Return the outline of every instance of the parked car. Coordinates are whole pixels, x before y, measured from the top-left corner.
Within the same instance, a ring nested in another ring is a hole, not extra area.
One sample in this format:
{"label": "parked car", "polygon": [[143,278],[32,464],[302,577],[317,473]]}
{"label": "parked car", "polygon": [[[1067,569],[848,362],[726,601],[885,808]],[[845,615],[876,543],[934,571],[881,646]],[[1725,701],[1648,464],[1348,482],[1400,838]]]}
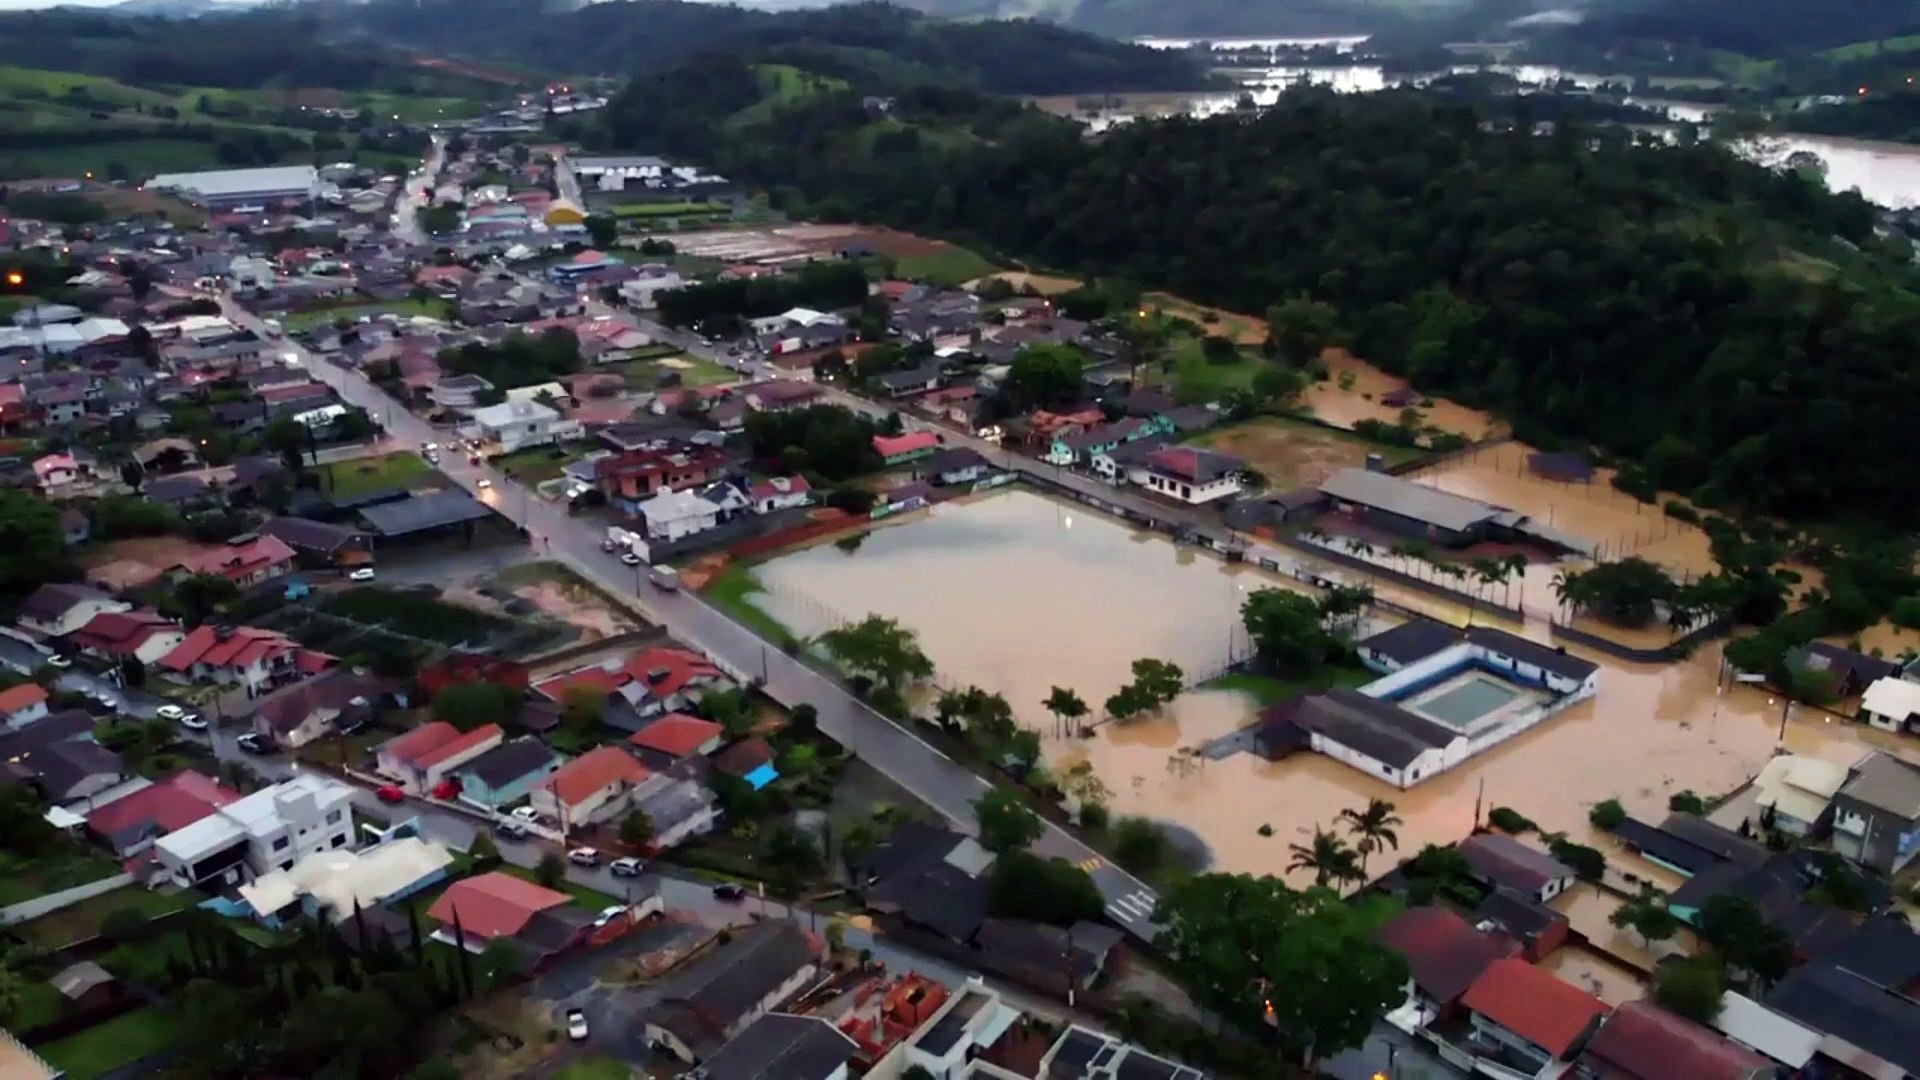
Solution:
{"label": "parked car", "polygon": [[612,862],[608,867],[611,874],[618,877],[638,877],[642,872],[644,865],[640,859],[631,857],[623,857]]}
{"label": "parked car", "polygon": [[572,1041],[583,1041],[587,1039],[589,1034],[588,1022],[583,1011],[578,1009],[572,1009],[567,1012],[566,1017],[568,1036]]}
{"label": "parked car", "polygon": [[530,830],[526,822],[515,818],[509,817],[496,820],[495,831],[500,835],[517,840],[525,840],[530,834]]}
{"label": "parked car", "polygon": [[348,575],[349,580],[355,582],[369,582],[376,579],[376,571],[370,567],[362,567],[351,571]]}
{"label": "parked car", "polygon": [[744,900],[747,894],[745,889],[737,884],[726,883],[714,886],[711,893],[716,899],[727,902],[738,902]]}
{"label": "parked car", "polygon": [[462,790],[462,783],[456,778],[449,777],[439,782],[432,790],[433,797],[437,799],[448,800],[456,798]]}
{"label": "parked car", "polygon": [[521,805],[511,810],[511,816],[521,821],[530,823],[537,820],[538,814],[530,805]]}
{"label": "parked car", "polygon": [[266,739],[257,733],[250,732],[240,735],[235,743],[244,751],[255,754],[265,754],[273,752],[273,745]]}
{"label": "parked car", "polygon": [[650,571],[649,578],[651,582],[655,587],[664,591],[678,591],[680,584],[680,578],[677,570],[671,567],[655,567]]}
{"label": "parked car", "polygon": [[637,567],[643,564],[644,560],[637,554],[629,550],[620,556],[620,560],[624,565]]}
{"label": "parked car", "polygon": [[396,786],[390,785],[384,785],[376,789],[375,795],[382,803],[395,804],[404,802],[405,798],[404,792]]}
{"label": "parked car", "polygon": [[628,910],[625,906],[616,905],[602,909],[593,921],[596,928],[605,926]]}
{"label": "parked car", "polygon": [[182,727],[190,731],[204,731],[208,729],[208,721],[199,713],[191,711],[186,711],[176,720]]}
{"label": "parked car", "polygon": [[156,709],[156,714],[159,718],[172,721],[182,720],[188,714],[188,710],[178,705],[172,704],[163,704]]}
{"label": "parked car", "polygon": [[481,477],[476,483],[477,488],[483,490],[488,490],[492,488],[492,482],[490,478]]}
{"label": "parked car", "polygon": [[578,865],[589,867],[598,866],[600,859],[600,854],[596,849],[589,847],[583,847],[570,850],[567,854],[568,860]]}

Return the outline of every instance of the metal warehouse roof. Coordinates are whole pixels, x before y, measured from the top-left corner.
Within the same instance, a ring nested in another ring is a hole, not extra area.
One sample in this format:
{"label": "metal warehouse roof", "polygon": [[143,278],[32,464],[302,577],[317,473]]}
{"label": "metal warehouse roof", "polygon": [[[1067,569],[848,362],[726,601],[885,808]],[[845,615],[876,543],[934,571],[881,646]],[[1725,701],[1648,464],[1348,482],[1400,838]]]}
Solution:
{"label": "metal warehouse roof", "polygon": [[315,190],[318,184],[318,173],[312,165],[301,165],[183,173],[159,174],[147,182],[149,187],[172,188],[195,193],[204,197],[218,197],[244,195],[256,193],[277,193]]}
{"label": "metal warehouse roof", "polygon": [[398,536],[433,528],[486,518],[493,511],[463,491],[449,490],[415,496],[398,501],[363,507],[358,512],[369,527],[384,536]]}

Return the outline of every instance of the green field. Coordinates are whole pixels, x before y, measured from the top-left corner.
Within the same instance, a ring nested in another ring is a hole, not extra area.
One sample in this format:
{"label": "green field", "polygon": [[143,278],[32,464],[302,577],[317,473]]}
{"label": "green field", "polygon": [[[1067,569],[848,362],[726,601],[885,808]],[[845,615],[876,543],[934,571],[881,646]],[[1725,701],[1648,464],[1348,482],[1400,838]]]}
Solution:
{"label": "green field", "polygon": [[632,1080],[635,1074],[633,1067],[614,1058],[592,1058],[571,1063],[554,1075],[552,1080]]}
{"label": "green field", "polygon": [[1173,361],[1171,371],[1164,377],[1181,403],[1203,403],[1216,401],[1232,390],[1249,388],[1254,376],[1267,362],[1243,349],[1239,360],[1225,364],[1213,364],[1204,355],[1200,337],[1186,336],[1176,340],[1172,347]]}
{"label": "green field", "polygon": [[614,207],[611,212],[614,217],[624,219],[664,217],[731,215],[731,208],[722,204],[679,201],[680,202],[626,204]]}
{"label": "green field", "polygon": [[946,286],[955,286],[996,272],[999,268],[980,255],[966,248],[950,245],[936,254],[899,256],[895,261],[895,273],[900,278]]}
{"label": "green field", "polygon": [[46,176],[78,179],[89,173],[104,177],[113,163],[124,165],[134,176],[144,176],[162,172],[195,171],[222,167],[214,143],[173,139],[135,139],[32,150],[0,150],[0,180]]}
{"label": "green field", "polygon": [[119,872],[119,866],[102,855],[76,848],[26,860],[11,854],[0,855],[0,906],[7,906],[95,881]]}
{"label": "green field", "polygon": [[500,469],[522,485],[533,486],[559,477],[567,465],[579,459],[592,449],[590,445],[582,444],[571,448],[546,446],[535,447],[509,454],[489,458],[489,464]]}
{"label": "green field", "polygon": [[65,1074],[68,1080],[88,1080],[172,1047],[177,1036],[176,1019],[161,1007],[152,1006],[140,1009],[37,1049],[40,1056]]}
{"label": "green field", "polygon": [[763,96],[760,101],[735,113],[725,121],[728,126],[745,126],[770,119],[783,107],[797,103],[813,96],[845,90],[849,84],[844,80],[818,75],[789,65],[777,64],[763,64],[755,67]]}
{"label": "green field", "polygon": [[421,458],[412,452],[400,452],[381,457],[363,458],[320,466],[321,490],[335,499],[349,499],[392,488],[410,489],[440,475]]}
{"label": "green field", "polygon": [[737,372],[704,359],[683,354],[652,359],[628,361],[617,368],[626,378],[630,386],[647,391],[658,389],[657,377],[660,373],[671,371],[679,376],[681,387],[699,387],[728,384],[741,381],[741,375]]}
{"label": "green field", "polygon": [[1818,54],[1824,58],[1841,61],[1865,59],[1881,54],[1920,51],[1920,35],[1908,35],[1900,37],[1859,42],[1827,50]]}
{"label": "green field", "polygon": [[381,303],[358,304],[314,309],[291,314],[282,319],[285,329],[292,331],[327,325],[342,319],[352,321],[366,315],[389,313],[404,316],[421,316],[444,320],[448,317],[447,302],[435,298],[426,300],[407,299]]}
{"label": "green field", "polygon": [[1357,687],[1378,679],[1378,675],[1366,669],[1357,667],[1329,667],[1304,680],[1286,680],[1263,675],[1232,673],[1220,676],[1201,685],[1200,689],[1244,693],[1262,707],[1276,704],[1301,693],[1338,687]]}
{"label": "green field", "polygon": [[134,884],[54,912],[20,925],[15,932],[37,945],[48,948],[56,948],[95,936],[108,916],[120,910],[138,910],[150,918],[191,907],[206,898],[198,892],[183,890],[161,893]]}

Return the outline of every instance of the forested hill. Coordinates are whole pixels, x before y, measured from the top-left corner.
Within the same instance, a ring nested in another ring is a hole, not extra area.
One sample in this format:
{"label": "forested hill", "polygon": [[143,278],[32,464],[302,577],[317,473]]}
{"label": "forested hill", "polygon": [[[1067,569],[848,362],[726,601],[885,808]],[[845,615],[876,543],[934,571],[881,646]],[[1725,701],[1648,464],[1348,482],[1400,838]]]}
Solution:
{"label": "forested hill", "polygon": [[[1875,237],[1875,211],[1856,196],[1830,196],[1809,179],[1754,167],[1715,147],[1635,147],[1623,129],[1583,132],[1563,123],[1550,138],[1485,128],[1475,112],[1414,91],[1351,97],[1299,91],[1265,115],[1131,125],[1091,142],[1069,125],[997,108],[962,117],[960,101],[904,100],[881,131],[852,104],[828,94],[790,110],[713,124],[705,137],[691,132],[701,108],[691,97],[672,102],[683,139],[704,142],[717,165],[813,201],[812,209],[954,236],[1053,268],[1120,276],[1249,313],[1302,294],[1335,307],[1355,351],[1423,387],[1499,411],[1531,442],[1589,441],[1643,463],[1651,479],[1705,501],[1797,516],[1850,515],[1920,524],[1920,472],[1905,467],[1904,433],[1920,405],[1920,368],[1910,357],[1920,333],[1920,288],[1903,247]],[[617,130],[640,138],[659,135],[658,80],[608,110]]]}
{"label": "forested hill", "polygon": [[371,0],[363,4],[308,4],[296,8],[324,21],[330,37],[353,36],[446,54],[520,63],[556,72],[629,74],[665,68],[702,52],[724,52],[774,62],[782,50],[802,50],[837,77],[894,85],[937,84],[1011,93],[1193,89],[1207,84],[1205,67],[1185,54],[1150,49],[1034,21],[951,22],[883,3],[848,4],[820,10],[768,13],[728,5],[667,0],[615,0],[570,9],[526,0]]}
{"label": "forested hill", "polygon": [[1639,39],[1734,52],[1759,57],[1774,57],[1815,52],[1852,43],[1894,38],[1920,32],[1920,5],[1911,0],[1639,0],[1592,0],[1585,22],[1571,32],[1600,45],[1616,39]]}

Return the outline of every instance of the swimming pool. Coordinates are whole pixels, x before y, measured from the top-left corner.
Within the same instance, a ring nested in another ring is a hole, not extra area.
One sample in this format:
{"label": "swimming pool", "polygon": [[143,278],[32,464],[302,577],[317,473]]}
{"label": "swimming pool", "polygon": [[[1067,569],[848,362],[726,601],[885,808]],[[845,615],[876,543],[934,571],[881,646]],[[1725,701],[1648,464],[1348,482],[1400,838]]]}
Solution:
{"label": "swimming pool", "polygon": [[1487,676],[1474,676],[1413,705],[1414,710],[1453,727],[1464,728],[1521,697],[1522,693],[1519,689]]}

